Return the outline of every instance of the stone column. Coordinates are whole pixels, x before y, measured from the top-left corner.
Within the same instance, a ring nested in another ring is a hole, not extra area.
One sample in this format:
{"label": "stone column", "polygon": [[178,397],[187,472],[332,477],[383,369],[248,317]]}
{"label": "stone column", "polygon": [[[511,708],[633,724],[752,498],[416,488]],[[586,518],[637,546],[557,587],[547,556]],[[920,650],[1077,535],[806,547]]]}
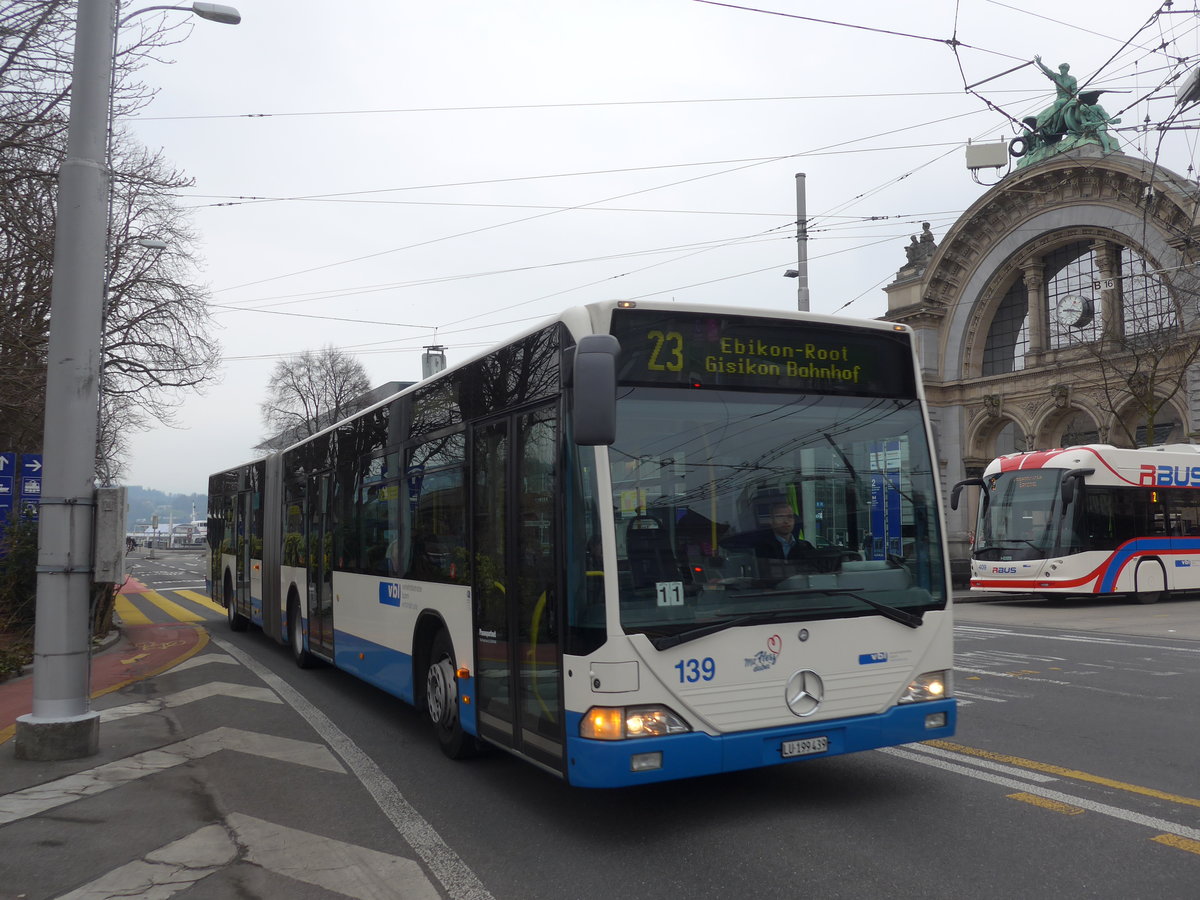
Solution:
{"label": "stone column", "polygon": [[1029,345],[1026,355],[1026,368],[1041,362],[1041,358],[1048,348],[1047,326],[1048,322],[1044,285],[1044,267],[1040,259],[1034,259],[1022,266],[1023,279],[1027,292],[1027,303],[1029,326]]}
{"label": "stone column", "polygon": [[[1118,276],[1120,253],[1117,245],[1107,241],[1095,241],[1092,247],[1096,256],[1097,269],[1100,282],[1100,289],[1094,292],[1099,314],[1101,318],[1101,339],[1106,342],[1118,340],[1122,336],[1123,330],[1122,284]],[[1105,287],[1110,282],[1113,287]]]}

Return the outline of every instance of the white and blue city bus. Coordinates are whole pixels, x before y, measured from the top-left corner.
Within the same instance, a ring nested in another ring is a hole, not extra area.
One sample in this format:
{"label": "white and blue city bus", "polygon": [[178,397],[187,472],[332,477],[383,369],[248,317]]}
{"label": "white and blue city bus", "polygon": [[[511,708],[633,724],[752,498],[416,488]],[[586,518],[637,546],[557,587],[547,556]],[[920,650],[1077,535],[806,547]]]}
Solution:
{"label": "white and blue city bus", "polygon": [[442,747],[451,757],[468,756],[480,743],[500,747],[582,787],[622,786],[744,769],[950,736],[954,730],[951,597],[930,431],[909,328],[888,323],[725,307],[623,301],[573,308],[513,340],[433,376],[285,450],[212,476],[209,490],[212,589],[236,631],[252,622],[289,647],[301,667],[322,659],[426,710]]}

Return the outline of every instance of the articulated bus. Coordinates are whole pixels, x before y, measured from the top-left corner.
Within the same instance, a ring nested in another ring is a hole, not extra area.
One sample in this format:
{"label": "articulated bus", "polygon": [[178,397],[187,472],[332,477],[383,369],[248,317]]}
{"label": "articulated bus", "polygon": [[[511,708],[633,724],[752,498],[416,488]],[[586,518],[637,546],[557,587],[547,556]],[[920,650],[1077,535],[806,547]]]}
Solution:
{"label": "articulated bus", "polygon": [[1151,604],[1171,592],[1200,591],[1200,446],[1184,444],[1132,449],[1095,445],[1005,455],[988,464],[982,478],[964,480],[953,487],[951,504],[955,508],[963,486],[981,487],[978,519],[972,551],[970,587],[974,590],[1124,597]]}
{"label": "articulated bus", "polygon": [[889,323],[713,306],[621,301],[574,308],[503,345],[437,374],[278,453],[217,473],[209,481],[211,588],[236,631],[252,623],[289,648],[299,665],[332,664],[424,710],[446,755],[464,757],[483,744],[504,749],[580,787],[624,786],[777,764],[953,735],[957,715],[951,689],[953,615],[930,432],[909,328]]}

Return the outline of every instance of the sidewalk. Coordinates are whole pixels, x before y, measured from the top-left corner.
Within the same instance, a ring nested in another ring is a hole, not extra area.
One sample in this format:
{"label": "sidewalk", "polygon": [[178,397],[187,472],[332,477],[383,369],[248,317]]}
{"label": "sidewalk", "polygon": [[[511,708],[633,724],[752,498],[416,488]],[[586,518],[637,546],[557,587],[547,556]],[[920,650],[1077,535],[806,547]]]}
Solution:
{"label": "sidewalk", "polygon": [[[123,625],[115,642],[92,656],[91,696],[101,717],[99,751],[88,758],[58,761],[17,760],[13,751],[16,717],[31,711],[34,673],[0,685],[0,900],[112,900],[119,897],[287,897],[291,900],[327,900],[336,896],[381,900],[436,900],[443,896],[433,878],[447,850],[439,838],[430,845],[428,822],[392,803],[399,793],[324,716],[315,710],[297,711],[303,699],[284,681],[230,643],[193,623]],[[436,878],[448,885],[463,877],[457,867]],[[369,777],[365,781],[342,760],[355,759]]]}

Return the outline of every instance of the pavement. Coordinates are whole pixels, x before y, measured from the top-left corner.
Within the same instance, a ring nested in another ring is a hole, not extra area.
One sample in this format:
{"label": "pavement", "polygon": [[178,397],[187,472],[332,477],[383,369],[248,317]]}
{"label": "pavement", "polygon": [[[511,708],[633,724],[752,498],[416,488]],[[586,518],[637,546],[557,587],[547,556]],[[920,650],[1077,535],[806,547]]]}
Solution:
{"label": "pavement", "polygon": [[[0,900],[147,898],[281,897],[318,900],[338,897],[431,900],[450,895],[443,886],[473,879],[444,861],[455,857],[415,811],[403,808],[400,792],[320,711],[310,707],[291,685],[233,644],[219,628],[211,636],[200,623],[124,624],[92,653],[91,709],[100,713],[99,753],[82,759],[61,761],[17,760],[14,751],[16,718],[32,710],[33,673],[0,684]],[[463,896],[488,897],[486,890],[469,891]]]}
{"label": "pavement", "polygon": [[[16,718],[32,710],[32,673],[0,684],[0,900],[46,898],[185,897],[391,898],[488,897],[470,873],[438,867],[451,851],[428,838],[429,828],[411,807],[396,812],[394,786],[355,755],[356,747],[286,681],[240,650],[219,627],[211,636],[202,623],[124,624],[93,651],[90,707],[100,713],[100,753],[84,759],[50,762],[17,760],[13,751]],[[958,603],[994,602],[965,611],[963,621],[1002,614],[1046,616],[1044,604],[994,603],[1021,597],[956,590]],[[1200,622],[1200,606],[1179,604],[1175,611]],[[133,581],[129,591],[145,590]],[[1131,630],[1110,622],[1112,630]]]}

